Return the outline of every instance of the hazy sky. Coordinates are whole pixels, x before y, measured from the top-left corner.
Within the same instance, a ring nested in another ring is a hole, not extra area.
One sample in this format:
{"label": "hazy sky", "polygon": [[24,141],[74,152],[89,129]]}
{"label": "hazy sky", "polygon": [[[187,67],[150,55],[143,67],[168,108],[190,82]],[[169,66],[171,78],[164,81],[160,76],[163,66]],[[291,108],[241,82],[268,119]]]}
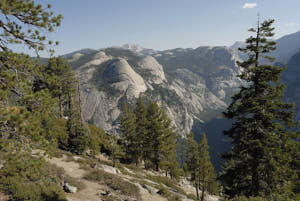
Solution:
{"label": "hazy sky", "polygon": [[110,46],[119,46],[126,43],[131,44],[139,44],[144,47],[160,50],[169,49],[179,47],[196,47],[206,45],[230,45],[237,41],[244,41],[248,34],[247,29],[255,25],[258,11],[263,19],[275,18],[276,22],[275,24],[276,30],[276,38],[300,30],[300,0],[185,0],[38,0],[44,4],[51,4],[53,12],[62,14],[64,17],[61,27],[57,29],[55,33],[50,35],[52,39],[60,41],[60,45],[56,49],[56,54],[63,54],[84,48],[92,48],[97,49]]}

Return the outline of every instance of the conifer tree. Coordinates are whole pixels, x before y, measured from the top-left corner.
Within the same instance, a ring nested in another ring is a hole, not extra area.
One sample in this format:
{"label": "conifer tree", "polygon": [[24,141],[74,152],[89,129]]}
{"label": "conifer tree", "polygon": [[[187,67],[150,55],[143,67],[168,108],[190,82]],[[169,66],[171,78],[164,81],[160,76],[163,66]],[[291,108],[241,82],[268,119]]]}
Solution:
{"label": "conifer tree", "polygon": [[200,178],[199,170],[200,166],[200,161],[199,148],[197,143],[194,139],[194,135],[192,132],[188,134],[188,142],[187,159],[187,163],[188,169],[191,174],[191,180],[194,181],[195,188],[196,192],[197,200],[199,200],[199,196]]}
{"label": "conifer tree", "polygon": [[126,153],[126,158],[130,160],[128,161],[135,163],[137,167],[141,156],[140,146],[136,131],[136,118],[134,112],[131,111],[128,107],[126,103],[124,103],[123,110],[122,114],[120,118],[121,124],[121,131],[123,144],[125,153]]}
{"label": "conifer tree", "polygon": [[294,146],[296,151],[292,154],[292,159],[291,168],[296,171],[297,175],[293,183],[293,191],[296,195],[296,200],[299,199],[300,199],[300,167],[300,142],[295,140],[294,142]]}
{"label": "conifer tree", "polygon": [[9,51],[8,44],[24,44],[30,48],[32,48],[37,51],[44,50],[47,43],[52,44],[52,40],[47,40],[46,36],[48,32],[53,32],[55,27],[59,27],[63,16],[61,15],[54,16],[53,12],[49,12],[48,9],[52,7],[49,5],[44,9],[41,4],[37,4],[32,0],[1,0],[0,5],[0,14],[1,18],[0,23],[0,48],[4,51]]}
{"label": "conifer tree", "polygon": [[168,158],[167,158],[161,162],[161,167],[164,171],[165,169],[166,176],[168,176],[168,172],[169,174],[172,180],[173,179],[178,180],[182,174],[182,170],[180,169],[179,164],[176,157],[176,153],[177,152],[173,151],[168,154]]}
{"label": "conifer tree", "polygon": [[202,187],[201,200],[202,201],[203,201],[205,196],[205,192],[209,190],[212,191],[212,185],[216,183],[216,176],[213,165],[210,160],[209,152],[208,150],[209,148],[206,135],[204,134],[203,133],[199,146],[199,179]]}
{"label": "conifer tree", "polygon": [[[53,100],[46,100],[48,96],[46,90],[39,93],[32,93],[33,83],[38,73],[38,61],[31,60],[28,55],[20,54],[16,54],[11,51],[9,45],[12,44],[25,44],[27,47],[35,49],[37,51],[45,48],[47,38],[45,37],[47,33],[53,31],[55,27],[59,26],[62,18],[61,15],[56,16],[51,12],[48,11],[51,5],[45,8],[31,0],[4,0],[0,2],[0,46],[1,50],[0,55],[0,114],[1,118],[0,123],[0,129],[5,135],[0,137],[6,141],[8,136],[14,136],[13,139],[24,138],[24,135],[32,137],[39,138],[43,133],[41,126],[41,116],[49,114],[49,106]],[[41,115],[37,113],[42,112]]]}
{"label": "conifer tree", "polygon": [[[68,97],[68,93],[75,93],[75,87],[73,83],[75,83],[75,76],[72,72],[72,70],[70,64],[68,64],[66,60],[65,60],[61,57],[55,58],[57,57],[53,57],[49,60],[48,64],[43,71],[43,76],[45,80],[45,87],[49,90],[53,97],[58,98],[59,117],[62,118],[64,115],[64,106],[67,102]],[[41,85],[41,82],[37,84]],[[69,84],[72,83],[71,85]]]}
{"label": "conifer tree", "polygon": [[78,93],[81,93],[75,89],[77,89],[76,87],[77,83],[76,81],[71,79],[69,83],[70,89],[67,93],[68,93],[68,100],[67,98],[68,106],[68,118],[66,126],[67,127],[68,139],[67,150],[77,154],[82,154],[87,148],[89,143],[88,141],[87,130],[84,125],[82,118],[80,107],[81,107],[79,102],[78,99]]}
{"label": "conifer tree", "polygon": [[148,149],[148,152],[151,147],[149,145],[148,133],[147,126],[148,128],[147,111],[147,107],[143,101],[142,97],[139,97],[138,101],[137,101],[135,109],[136,125],[136,136],[137,144],[140,146],[136,148],[138,148],[140,153],[141,153],[141,157],[144,161],[144,162],[146,166],[147,156],[147,151]]}
{"label": "conifer tree", "polygon": [[293,119],[293,105],[282,101],[284,86],[280,81],[280,76],[284,69],[270,64],[263,64],[261,60],[271,62],[275,59],[268,56],[271,51],[275,50],[275,41],[267,39],[274,36],[272,25],[275,20],[267,20],[261,23],[258,20],[257,27],[249,30],[255,36],[250,36],[246,41],[247,47],[239,49],[244,53],[248,54],[248,60],[237,63],[244,70],[239,76],[245,83],[241,88],[239,92],[233,96],[232,102],[224,113],[224,117],[235,120],[232,126],[229,130],[224,131],[224,134],[232,139],[233,146],[231,151],[224,154],[222,157],[226,162],[223,168],[223,172],[220,177],[223,183],[225,192],[228,196],[233,197],[239,195],[272,197],[272,194],[289,194],[290,190],[291,180],[295,177],[295,173],[290,167],[292,147],[292,138],[296,138],[296,133],[288,130],[296,125]]}
{"label": "conifer tree", "polygon": [[175,175],[174,173],[178,172],[179,168],[179,165],[176,159],[176,154],[175,150],[176,146],[176,141],[175,139],[176,135],[174,125],[173,127],[172,122],[168,117],[165,111],[162,111],[161,118],[162,126],[163,128],[163,132],[161,136],[159,136],[160,146],[160,150],[161,158],[160,165],[166,172],[167,175],[168,171],[171,175],[172,178],[172,174]]}
{"label": "conifer tree", "polygon": [[148,109],[147,117],[149,122],[148,128],[149,136],[149,140],[151,149],[150,150],[147,154],[148,155],[150,160],[156,171],[159,171],[159,167],[162,160],[163,155],[161,154],[161,150],[163,142],[162,141],[162,137],[164,133],[164,129],[162,115],[162,111],[160,107],[158,106],[156,102],[152,101],[149,106]]}
{"label": "conifer tree", "polygon": [[59,26],[62,16],[60,15],[56,16],[51,12],[48,11],[49,6],[45,8],[31,0],[0,0],[0,46],[1,50],[0,55],[0,153],[5,162],[0,172],[0,185],[1,191],[9,195],[11,200],[65,200],[63,192],[57,185],[55,176],[50,178],[44,160],[39,157],[33,157],[30,152],[32,147],[44,148],[45,140],[49,140],[46,135],[48,127],[45,126],[45,121],[51,117],[55,111],[54,105],[56,103],[47,90],[34,91],[34,82],[40,75],[38,60],[33,60],[27,55],[13,53],[10,49],[10,44],[25,44],[29,49],[33,48],[37,52],[44,49],[47,43],[52,44],[52,41],[47,41],[46,37],[48,33],[53,31],[55,27]]}
{"label": "conifer tree", "polygon": [[111,150],[110,156],[112,159],[113,163],[113,167],[117,166],[116,165],[123,156],[124,153],[123,152],[122,147],[118,144],[118,140],[116,136],[112,135],[111,137],[110,135],[110,141],[109,139],[110,146],[109,144],[110,152]]}

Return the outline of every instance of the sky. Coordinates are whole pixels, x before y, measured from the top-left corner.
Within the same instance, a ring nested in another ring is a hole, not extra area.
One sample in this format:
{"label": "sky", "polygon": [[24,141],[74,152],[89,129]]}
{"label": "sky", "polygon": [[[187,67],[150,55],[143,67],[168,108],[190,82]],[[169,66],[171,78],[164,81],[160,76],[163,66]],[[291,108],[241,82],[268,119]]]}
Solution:
{"label": "sky", "polygon": [[[55,50],[57,56],[81,49],[86,48],[98,49],[113,46],[120,46],[124,44],[138,44],[146,48],[151,48],[157,50],[163,50],[177,48],[195,48],[201,46],[230,46],[236,41],[243,41],[249,36],[248,29],[256,24],[258,12],[262,20],[271,18],[275,19],[275,39],[284,35],[296,32],[300,30],[300,0],[35,0],[44,5],[51,3],[53,12],[64,16],[61,26],[53,33],[48,36],[52,39],[60,41],[60,45]],[[25,47],[18,51],[28,52]]]}

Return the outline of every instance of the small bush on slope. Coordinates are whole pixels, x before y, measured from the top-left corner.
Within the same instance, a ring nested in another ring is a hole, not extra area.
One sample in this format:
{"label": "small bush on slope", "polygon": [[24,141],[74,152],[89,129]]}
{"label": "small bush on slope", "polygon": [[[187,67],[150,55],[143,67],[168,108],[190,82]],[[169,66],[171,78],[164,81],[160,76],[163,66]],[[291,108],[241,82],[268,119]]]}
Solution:
{"label": "small bush on slope", "polygon": [[161,185],[160,184],[158,194],[162,195],[162,196],[167,198],[168,201],[181,201],[181,200],[180,196],[176,195],[175,195],[172,193],[165,187]]}
{"label": "small bush on slope", "polygon": [[84,178],[91,181],[97,181],[104,184],[117,191],[117,190],[121,191],[122,194],[129,196],[134,197],[137,199],[141,198],[140,197],[139,188],[135,185],[129,182],[123,180],[119,177],[115,175],[108,173],[102,170],[95,170],[93,171],[88,173]]}
{"label": "small bush on slope", "polygon": [[28,153],[10,153],[5,156],[5,161],[4,165],[0,170],[0,191],[1,191],[10,196],[10,200],[23,201],[66,201],[64,194],[57,184],[59,183],[59,179],[56,174],[58,173],[50,169],[46,162],[42,159],[37,157],[33,157]]}

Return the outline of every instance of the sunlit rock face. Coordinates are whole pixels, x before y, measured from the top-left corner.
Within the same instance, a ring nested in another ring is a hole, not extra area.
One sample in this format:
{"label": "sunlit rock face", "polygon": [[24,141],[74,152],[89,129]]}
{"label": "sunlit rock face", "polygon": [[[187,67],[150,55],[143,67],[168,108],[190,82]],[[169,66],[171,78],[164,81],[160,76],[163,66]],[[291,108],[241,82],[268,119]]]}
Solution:
{"label": "sunlit rock face", "polygon": [[73,54],[68,54],[67,58],[79,79],[81,83],[80,87],[82,103],[83,115],[84,119],[102,128],[108,132],[114,133],[118,132],[119,122],[119,117],[121,112],[122,104],[125,100],[131,105],[134,105],[138,97],[142,96],[146,102],[153,100],[157,101],[164,109],[173,121],[178,130],[178,133],[184,136],[192,129],[196,122],[204,122],[220,115],[228,105],[232,93],[236,91],[241,84],[241,82],[237,77],[240,71],[236,64],[238,57],[231,49],[224,47],[201,47],[194,49],[184,49],[180,48],[166,51],[144,51],[141,47],[131,46],[125,46],[117,48],[110,48],[98,50],[78,51]]}

